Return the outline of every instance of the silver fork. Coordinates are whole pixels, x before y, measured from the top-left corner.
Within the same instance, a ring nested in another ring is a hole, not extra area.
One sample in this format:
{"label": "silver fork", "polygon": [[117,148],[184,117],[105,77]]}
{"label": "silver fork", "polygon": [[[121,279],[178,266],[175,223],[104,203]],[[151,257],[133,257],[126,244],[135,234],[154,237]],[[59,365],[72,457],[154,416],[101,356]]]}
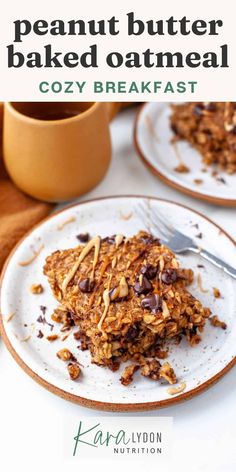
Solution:
{"label": "silver fork", "polygon": [[[235,279],[236,279],[236,269],[231,266],[212,254],[206,250],[197,246],[193,240],[189,237],[174,228],[170,222],[166,220],[166,218],[152,209],[148,209],[148,216],[149,220],[146,226],[153,227],[155,235],[160,236],[162,242],[164,242],[173,252],[177,253],[183,253],[188,251],[196,253],[216,266]],[[140,205],[136,210],[137,214],[144,223],[147,222],[147,211],[144,207]]]}

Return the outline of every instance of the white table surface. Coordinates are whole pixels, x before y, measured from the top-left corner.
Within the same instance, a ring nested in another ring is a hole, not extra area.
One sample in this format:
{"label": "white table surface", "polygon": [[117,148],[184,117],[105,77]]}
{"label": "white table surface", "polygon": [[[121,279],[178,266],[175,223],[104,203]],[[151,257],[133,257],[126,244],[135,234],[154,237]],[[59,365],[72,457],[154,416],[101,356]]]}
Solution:
{"label": "white table surface", "polygon": [[[61,436],[65,417],[70,414],[76,416],[80,414],[87,416],[111,415],[113,413],[100,413],[67,402],[55,396],[38,385],[19,368],[0,340],[0,464],[4,472],[16,470],[25,471],[51,470],[56,471],[76,471],[83,467],[85,471],[95,469],[95,464],[88,460],[82,464],[77,459],[69,462],[63,457]],[[148,415],[171,416],[174,420],[174,440],[172,464],[166,468],[155,466],[156,470],[224,472],[236,472],[236,368],[234,368],[211,389],[190,401],[155,412],[138,413],[134,415]],[[128,110],[119,115],[111,125],[113,148],[113,156],[110,168],[103,182],[83,199],[118,194],[147,194],[180,202],[201,212],[219,224],[235,238],[236,234],[236,210],[210,205],[183,195],[170,188],[153,176],[144,166],[135,152],[132,139],[133,133],[134,110]],[[97,470],[120,470],[121,462],[97,464]],[[146,461],[145,465],[146,471],[153,470],[153,464]],[[141,461],[135,466],[138,471],[144,468]]]}

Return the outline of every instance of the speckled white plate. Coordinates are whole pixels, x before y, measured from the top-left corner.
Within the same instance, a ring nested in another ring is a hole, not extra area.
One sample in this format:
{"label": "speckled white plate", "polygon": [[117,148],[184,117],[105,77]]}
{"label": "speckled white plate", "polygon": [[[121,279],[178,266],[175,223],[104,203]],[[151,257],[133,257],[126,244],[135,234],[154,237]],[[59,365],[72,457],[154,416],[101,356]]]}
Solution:
{"label": "speckled white plate", "polygon": [[[87,202],[64,210],[52,216],[41,224],[20,242],[7,261],[2,277],[1,286],[1,303],[0,310],[2,314],[1,329],[3,338],[9,350],[23,369],[37,381],[51,391],[65,398],[90,407],[114,411],[141,410],[160,407],[189,398],[208,387],[222,376],[235,363],[236,347],[236,283],[231,278],[201,259],[196,255],[187,255],[179,257],[185,267],[192,267],[196,273],[201,273],[203,287],[208,292],[201,292],[195,282],[191,288],[192,293],[222,319],[227,322],[227,331],[212,327],[207,323],[202,342],[196,348],[190,348],[185,341],[171,347],[169,359],[175,370],[180,382],[186,382],[185,392],[171,397],[167,392],[168,385],[142,378],[138,371],[133,382],[129,387],[124,387],[119,383],[120,371],[113,373],[107,369],[91,364],[89,352],[80,352],[72,335],[66,341],[58,340],[51,343],[45,338],[50,333],[60,333],[60,326],[55,324],[52,332],[49,326],[36,321],[41,314],[40,306],[46,306],[46,320],[51,323],[50,316],[57,304],[52,294],[42,269],[46,256],[58,249],[62,249],[77,246],[76,234],[88,231],[92,237],[98,234],[102,236],[118,233],[132,235],[145,226],[145,222],[139,220],[136,214],[137,208],[143,198],[147,203],[147,222],[148,212],[153,207],[159,209],[179,228],[196,239],[198,243],[229,263],[235,260],[235,245],[226,233],[203,216],[185,207],[162,200],[139,197],[112,197]],[[63,347],[69,348],[84,366],[82,378],[74,382],[68,378],[65,364],[57,358],[56,352]],[[30,291],[31,284],[41,283],[45,291],[39,295],[33,295]],[[32,255],[43,243],[43,249],[31,264],[22,266]],[[223,297],[215,299],[213,295],[213,287],[219,287]],[[45,335],[41,339],[37,337],[39,330]],[[202,239],[197,238],[202,232]]]}
{"label": "speckled white plate", "polygon": [[[169,119],[171,112],[170,103],[146,103],[141,108],[137,115],[134,133],[135,144],[138,152],[141,158],[151,171],[169,185],[184,193],[203,200],[220,205],[229,206],[236,206],[236,174],[232,175],[227,174],[213,166],[205,166],[202,162],[202,158],[199,152],[192,147],[187,141],[182,140],[172,145],[171,140],[174,134],[170,127],[170,123]],[[181,163],[185,164],[189,168],[189,173],[179,173],[174,169]],[[217,171],[216,176],[214,171]]]}

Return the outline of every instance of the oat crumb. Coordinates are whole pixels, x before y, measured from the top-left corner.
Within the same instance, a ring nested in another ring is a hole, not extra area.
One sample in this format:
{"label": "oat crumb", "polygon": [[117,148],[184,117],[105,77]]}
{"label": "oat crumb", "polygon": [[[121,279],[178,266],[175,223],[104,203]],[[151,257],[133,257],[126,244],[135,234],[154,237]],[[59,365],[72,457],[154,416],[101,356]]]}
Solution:
{"label": "oat crumb", "polygon": [[70,336],[71,332],[71,330],[60,339],[63,341],[64,341]]}
{"label": "oat crumb", "polygon": [[62,360],[66,362],[67,361],[74,360],[74,357],[72,353],[66,348],[64,348],[57,352],[57,357]]}
{"label": "oat crumb", "polygon": [[81,370],[78,364],[74,363],[69,363],[67,367],[67,369],[69,373],[70,377],[72,380],[76,380],[80,376],[81,372]]}
{"label": "oat crumb", "polygon": [[224,330],[226,330],[227,326],[227,324],[219,319],[215,314],[214,316],[210,317],[209,320],[211,325],[215,327],[218,327]]}
{"label": "oat crumb", "polygon": [[176,375],[173,369],[169,363],[167,362],[166,362],[160,367],[159,374],[160,378],[164,378],[168,383],[173,384],[177,383],[177,380]]}
{"label": "oat crumb", "polygon": [[121,376],[120,380],[122,384],[122,385],[127,386],[133,381],[133,376],[135,372],[139,369],[139,366],[135,364],[131,364],[131,365],[126,366]]}
{"label": "oat crumb", "polygon": [[58,335],[56,334],[51,335],[47,336],[47,340],[51,342],[52,342],[58,339]]}
{"label": "oat crumb", "polygon": [[174,168],[174,171],[180,173],[189,173],[190,171],[190,170],[185,164],[181,162],[181,163]]}
{"label": "oat crumb", "polygon": [[221,297],[221,293],[219,289],[215,287],[213,287],[213,293],[215,298],[220,298]]}
{"label": "oat crumb", "polygon": [[194,179],[194,183],[197,185],[201,185],[203,182],[203,180],[201,179]]}
{"label": "oat crumb", "polygon": [[15,316],[16,312],[12,312],[12,314],[11,312],[5,320],[6,322],[10,322],[13,318]]}
{"label": "oat crumb", "polygon": [[41,294],[44,290],[42,285],[40,284],[32,284],[30,288],[31,293],[34,294]]}

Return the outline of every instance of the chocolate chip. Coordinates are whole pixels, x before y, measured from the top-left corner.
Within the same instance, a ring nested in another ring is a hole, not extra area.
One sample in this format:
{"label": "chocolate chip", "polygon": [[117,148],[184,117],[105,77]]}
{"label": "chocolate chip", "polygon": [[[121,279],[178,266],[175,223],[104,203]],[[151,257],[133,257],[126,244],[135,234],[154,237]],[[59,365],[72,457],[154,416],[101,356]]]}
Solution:
{"label": "chocolate chip", "polygon": [[214,110],[215,112],[217,108],[215,103],[213,102],[209,102],[208,104],[204,105],[205,110],[213,112]]}
{"label": "chocolate chip", "polygon": [[85,243],[89,241],[90,237],[89,233],[88,232],[86,233],[82,233],[77,235],[76,237],[80,242]]}
{"label": "chocolate chip", "polygon": [[235,136],[236,132],[236,125],[231,129],[230,133],[234,134]]}
{"label": "chocolate chip", "polygon": [[137,327],[137,326],[133,325],[135,326],[130,326],[125,336],[125,339],[128,341],[130,341],[136,338],[137,338],[139,331]]}
{"label": "chocolate chip", "polygon": [[177,279],[177,273],[175,269],[167,269],[163,271],[161,277],[162,282],[166,284],[170,284],[174,283]]}
{"label": "chocolate chip", "polygon": [[142,267],[140,271],[141,273],[141,274],[145,275],[148,279],[152,279],[156,276],[157,272],[157,267],[154,267],[152,264],[148,263],[146,265]]}
{"label": "chocolate chip", "polygon": [[92,292],[95,284],[94,285],[94,281],[92,281],[88,278],[85,278],[79,282],[79,288],[82,293],[88,293]]}
{"label": "chocolate chip", "polygon": [[171,127],[172,131],[176,134],[178,134],[178,130],[176,124],[172,123],[171,123]]}
{"label": "chocolate chip", "polygon": [[198,327],[194,326],[189,330],[189,333],[192,335],[196,335],[197,333],[197,328]]}
{"label": "chocolate chip", "polygon": [[115,242],[115,237],[117,236],[113,235],[112,236],[108,236],[102,239],[102,242],[107,242],[109,244],[114,244]]}
{"label": "chocolate chip", "polygon": [[40,329],[38,332],[38,333],[37,337],[41,339],[42,337],[43,339],[44,335]]}
{"label": "chocolate chip", "polygon": [[109,297],[111,302],[122,302],[127,300],[127,296],[123,296],[123,297],[118,296],[119,291],[119,287],[115,287],[109,291]]}
{"label": "chocolate chip", "polygon": [[162,298],[160,297],[156,294],[151,294],[153,295],[149,295],[149,296],[142,299],[141,304],[142,308],[146,309],[151,311],[151,312],[156,314],[162,307]]}
{"label": "chocolate chip", "polygon": [[201,239],[202,239],[203,235],[201,232],[199,233],[194,237]]}
{"label": "chocolate chip", "polygon": [[127,351],[127,349],[123,348],[119,348],[119,353],[122,355],[126,353]]}
{"label": "chocolate chip", "polygon": [[224,178],[222,177],[216,177],[216,180],[221,183],[226,184],[226,182]]}
{"label": "chocolate chip", "polygon": [[39,315],[38,319],[37,317],[37,322],[44,324],[46,324],[50,327],[51,331],[54,329],[54,325],[48,322],[47,321],[45,317],[46,316]]}
{"label": "chocolate chip", "polygon": [[146,235],[142,235],[140,239],[142,239],[140,240],[146,244],[154,244],[158,246],[162,245],[161,244],[159,239],[154,237],[150,234],[144,234]]}
{"label": "chocolate chip", "polygon": [[152,285],[147,278],[143,275],[141,275],[139,279],[137,279],[134,286],[134,290],[138,295],[145,294],[149,293],[153,288]]}
{"label": "chocolate chip", "polygon": [[116,296],[118,292],[118,287],[115,287],[109,291],[109,297],[111,301],[115,301],[116,297],[117,298]]}
{"label": "chocolate chip", "polygon": [[74,319],[72,318],[70,313],[68,312],[67,318],[66,321],[66,325],[70,327],[74,326],[75,324]]}
{"label": "chocolate chip", "polygon": [[204,107],[202,103],[201,105],[200,103],[194,107],[193,111],[194,115],[199,117],[202,116],[203,111]]}
{"label": "chocolate chip", "polygon": [[47,308],[46,306],[42,306],[42,305],[39,307],[41,311],[43,314],[44,315],[45,315]]}

